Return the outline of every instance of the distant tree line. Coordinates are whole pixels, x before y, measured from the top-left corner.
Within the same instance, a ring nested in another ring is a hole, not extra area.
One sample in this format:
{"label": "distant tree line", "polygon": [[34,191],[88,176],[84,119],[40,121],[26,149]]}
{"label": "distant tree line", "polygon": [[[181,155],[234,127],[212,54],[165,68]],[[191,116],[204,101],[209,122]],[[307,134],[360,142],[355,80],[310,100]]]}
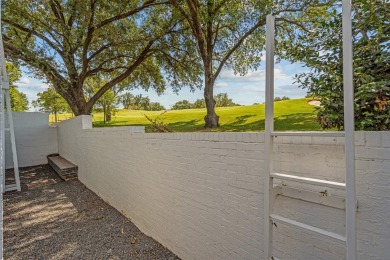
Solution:
{"label": "distant tree line", "polygon": [[290,100],[290,98],[286,96],[282,96],[284,97],[275,97],[274,100],[276,102],[281,101]]}
{"label": "distant tree line", "polygon": [[[175,103],[172,107],[173,110],[191,109],[202,108],[206,108],[206,103],[204,99],[198,99],[193,103],[192,103],[187,100],[182,100]],[[232,99],[229,98],[227,93],[221,93],[214,96],[215,103],[215,107],[225,107],[236,106],[240,106],[240,104],[234,103]]]}
{"label": "distant tree line", "polygon": [[165,110],[165,107],[158,102],[151,102],[149,97],[143,97],[142,94],[136,95],[134,95],[128,92],[124,94],[120,96],[119,95],[119,100],[125,109],[134,110],[158,111]]}

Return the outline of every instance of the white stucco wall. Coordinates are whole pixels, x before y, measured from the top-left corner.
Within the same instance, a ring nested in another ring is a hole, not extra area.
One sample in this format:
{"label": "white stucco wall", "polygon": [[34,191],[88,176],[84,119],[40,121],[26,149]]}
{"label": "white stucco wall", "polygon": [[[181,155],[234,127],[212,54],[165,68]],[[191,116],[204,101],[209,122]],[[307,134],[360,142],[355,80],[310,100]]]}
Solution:
{"label": "white stucco wall", "polygon": [[[48,163],[46,157],[49,154],[58,152],[57,137],[57,129],[48,125],[48,113],[30,112],[13,112],[13,117],[15,133],[16,144],[19,166],[24,167]],[[6,168],[13,168],[13,163],[9,131],[6,131],[5,139],[6,141]],[[6,120],[6,127],[8,127],[8,120]]]}
{"label": "white stucco wall", "polygon": [[[157,240],[183,259],[263,259],[263,192],[264,174],[263,133],[181,133],[155,134],[135,133],[128,128],[91,129],[90,117],[82,116],[60,123],[58,127],[59,154],[79,166],[79,180],[128,217],[144,232]],[[357,132],[356,137],[357,193],[359,205],[357,216],[358,259],[390,259],[390,132]],[[282,137],[276,139],[275,166],[279,172],[288,172],[303,176],[317,177],[339,181],[344,181],[343,138]],[[311,233],[279,224],[275,229],[274,244],[276,256],[282,259],[345,259],[345,251],[342,244]],[[308,224],[343,234],[345,213],[341,210],[279,196],[274,205],[275,212]],[[303,186],[287,182],[288,186]]]}

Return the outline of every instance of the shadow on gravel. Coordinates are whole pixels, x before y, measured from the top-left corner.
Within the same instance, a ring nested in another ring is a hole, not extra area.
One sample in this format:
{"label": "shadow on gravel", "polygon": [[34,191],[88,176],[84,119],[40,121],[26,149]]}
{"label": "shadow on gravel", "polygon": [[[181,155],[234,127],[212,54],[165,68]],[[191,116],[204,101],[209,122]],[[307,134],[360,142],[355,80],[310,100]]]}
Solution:
{"label": "shadow on gravel", "polygon": [[[77,180],[66,182],[62,181],[48,165],[30,167],[21,169],[22,192],[7,192],[4,197],[4,259],[11,259],[180,259],[152,238],[145,235],[124,216],[101,199]],[[7,172],[8,176],[13,174],[12,170]],[[11,177],[7,177],[7,181],[13,181]]]}

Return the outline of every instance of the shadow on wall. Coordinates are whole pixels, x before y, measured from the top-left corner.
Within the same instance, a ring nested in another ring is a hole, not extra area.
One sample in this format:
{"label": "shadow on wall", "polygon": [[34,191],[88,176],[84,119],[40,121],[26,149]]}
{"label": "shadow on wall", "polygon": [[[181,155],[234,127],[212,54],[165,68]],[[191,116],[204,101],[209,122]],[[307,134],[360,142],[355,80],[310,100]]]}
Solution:
{"label": "shadow on wall", "polygon": [[[26,259],[26,257],[36,259],[132,259],[170,259],[174,260],[178,258],[157,242],[144,234],[124,216],[106,203],[95,194],[78,181],[65,182],[60,179],[48,165],[38,166],[21,169],[22,192],[10,192],[5,194],[4,199],[4,259]],[[35,188],[27,190],[34,183],[40,183]],[[14,174],[11,170],[7,174]],[[50,183],[44,182],[51,179]]]}

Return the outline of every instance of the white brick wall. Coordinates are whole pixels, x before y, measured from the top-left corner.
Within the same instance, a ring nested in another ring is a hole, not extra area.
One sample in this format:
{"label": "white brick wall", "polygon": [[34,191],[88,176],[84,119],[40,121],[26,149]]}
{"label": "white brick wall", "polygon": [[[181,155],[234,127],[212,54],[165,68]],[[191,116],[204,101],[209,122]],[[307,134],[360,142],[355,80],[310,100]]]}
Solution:
{"label": "white brick wall", "polygon": [[[48,114],[35,112],[13,112],[13,117],[15,133],[16,144],[19,166],[23,167],[43,164],[47,163],[46,155],[58,152],[57,139],[57,131],[56,127],[50,127],[48,124]],[[6,168],[13,168],[13,163],[9,131],[6,131],[5,139],[6,141]],[[8,123],[6,123],[6,127],[8,127]]]}
{"label": "white brick wall", "polygon": [[[182,133],[154,134],[134,133],[137,129],[127,128],[91,129],[90,116],[81,116],[58,125],[58,141],[60,154],[79,166],[79,179],[88,187],[131,219],[142,231],[156,239],[183,259],[263,259],[263,185],[264,181],[263,160],[263,145],[264,137],[262,133]],[[358,221],[358,259],[389,259],[390,253],[390,146],[390,132],[357,132],[356,137],[357,195],[359,200]],[[278,171],[333,180],[343,181],[343,138],[284,138],[278,138],[275,154],[275,166]],[[345,251],[342,245],[326,238],[279,224],[275,231],[274,245],[277,256],[283,259],[345,259]],[[278,196],[275,205],[275,212],[315,226],[342,234],[345,230],[344,223],[345,211]]]}

